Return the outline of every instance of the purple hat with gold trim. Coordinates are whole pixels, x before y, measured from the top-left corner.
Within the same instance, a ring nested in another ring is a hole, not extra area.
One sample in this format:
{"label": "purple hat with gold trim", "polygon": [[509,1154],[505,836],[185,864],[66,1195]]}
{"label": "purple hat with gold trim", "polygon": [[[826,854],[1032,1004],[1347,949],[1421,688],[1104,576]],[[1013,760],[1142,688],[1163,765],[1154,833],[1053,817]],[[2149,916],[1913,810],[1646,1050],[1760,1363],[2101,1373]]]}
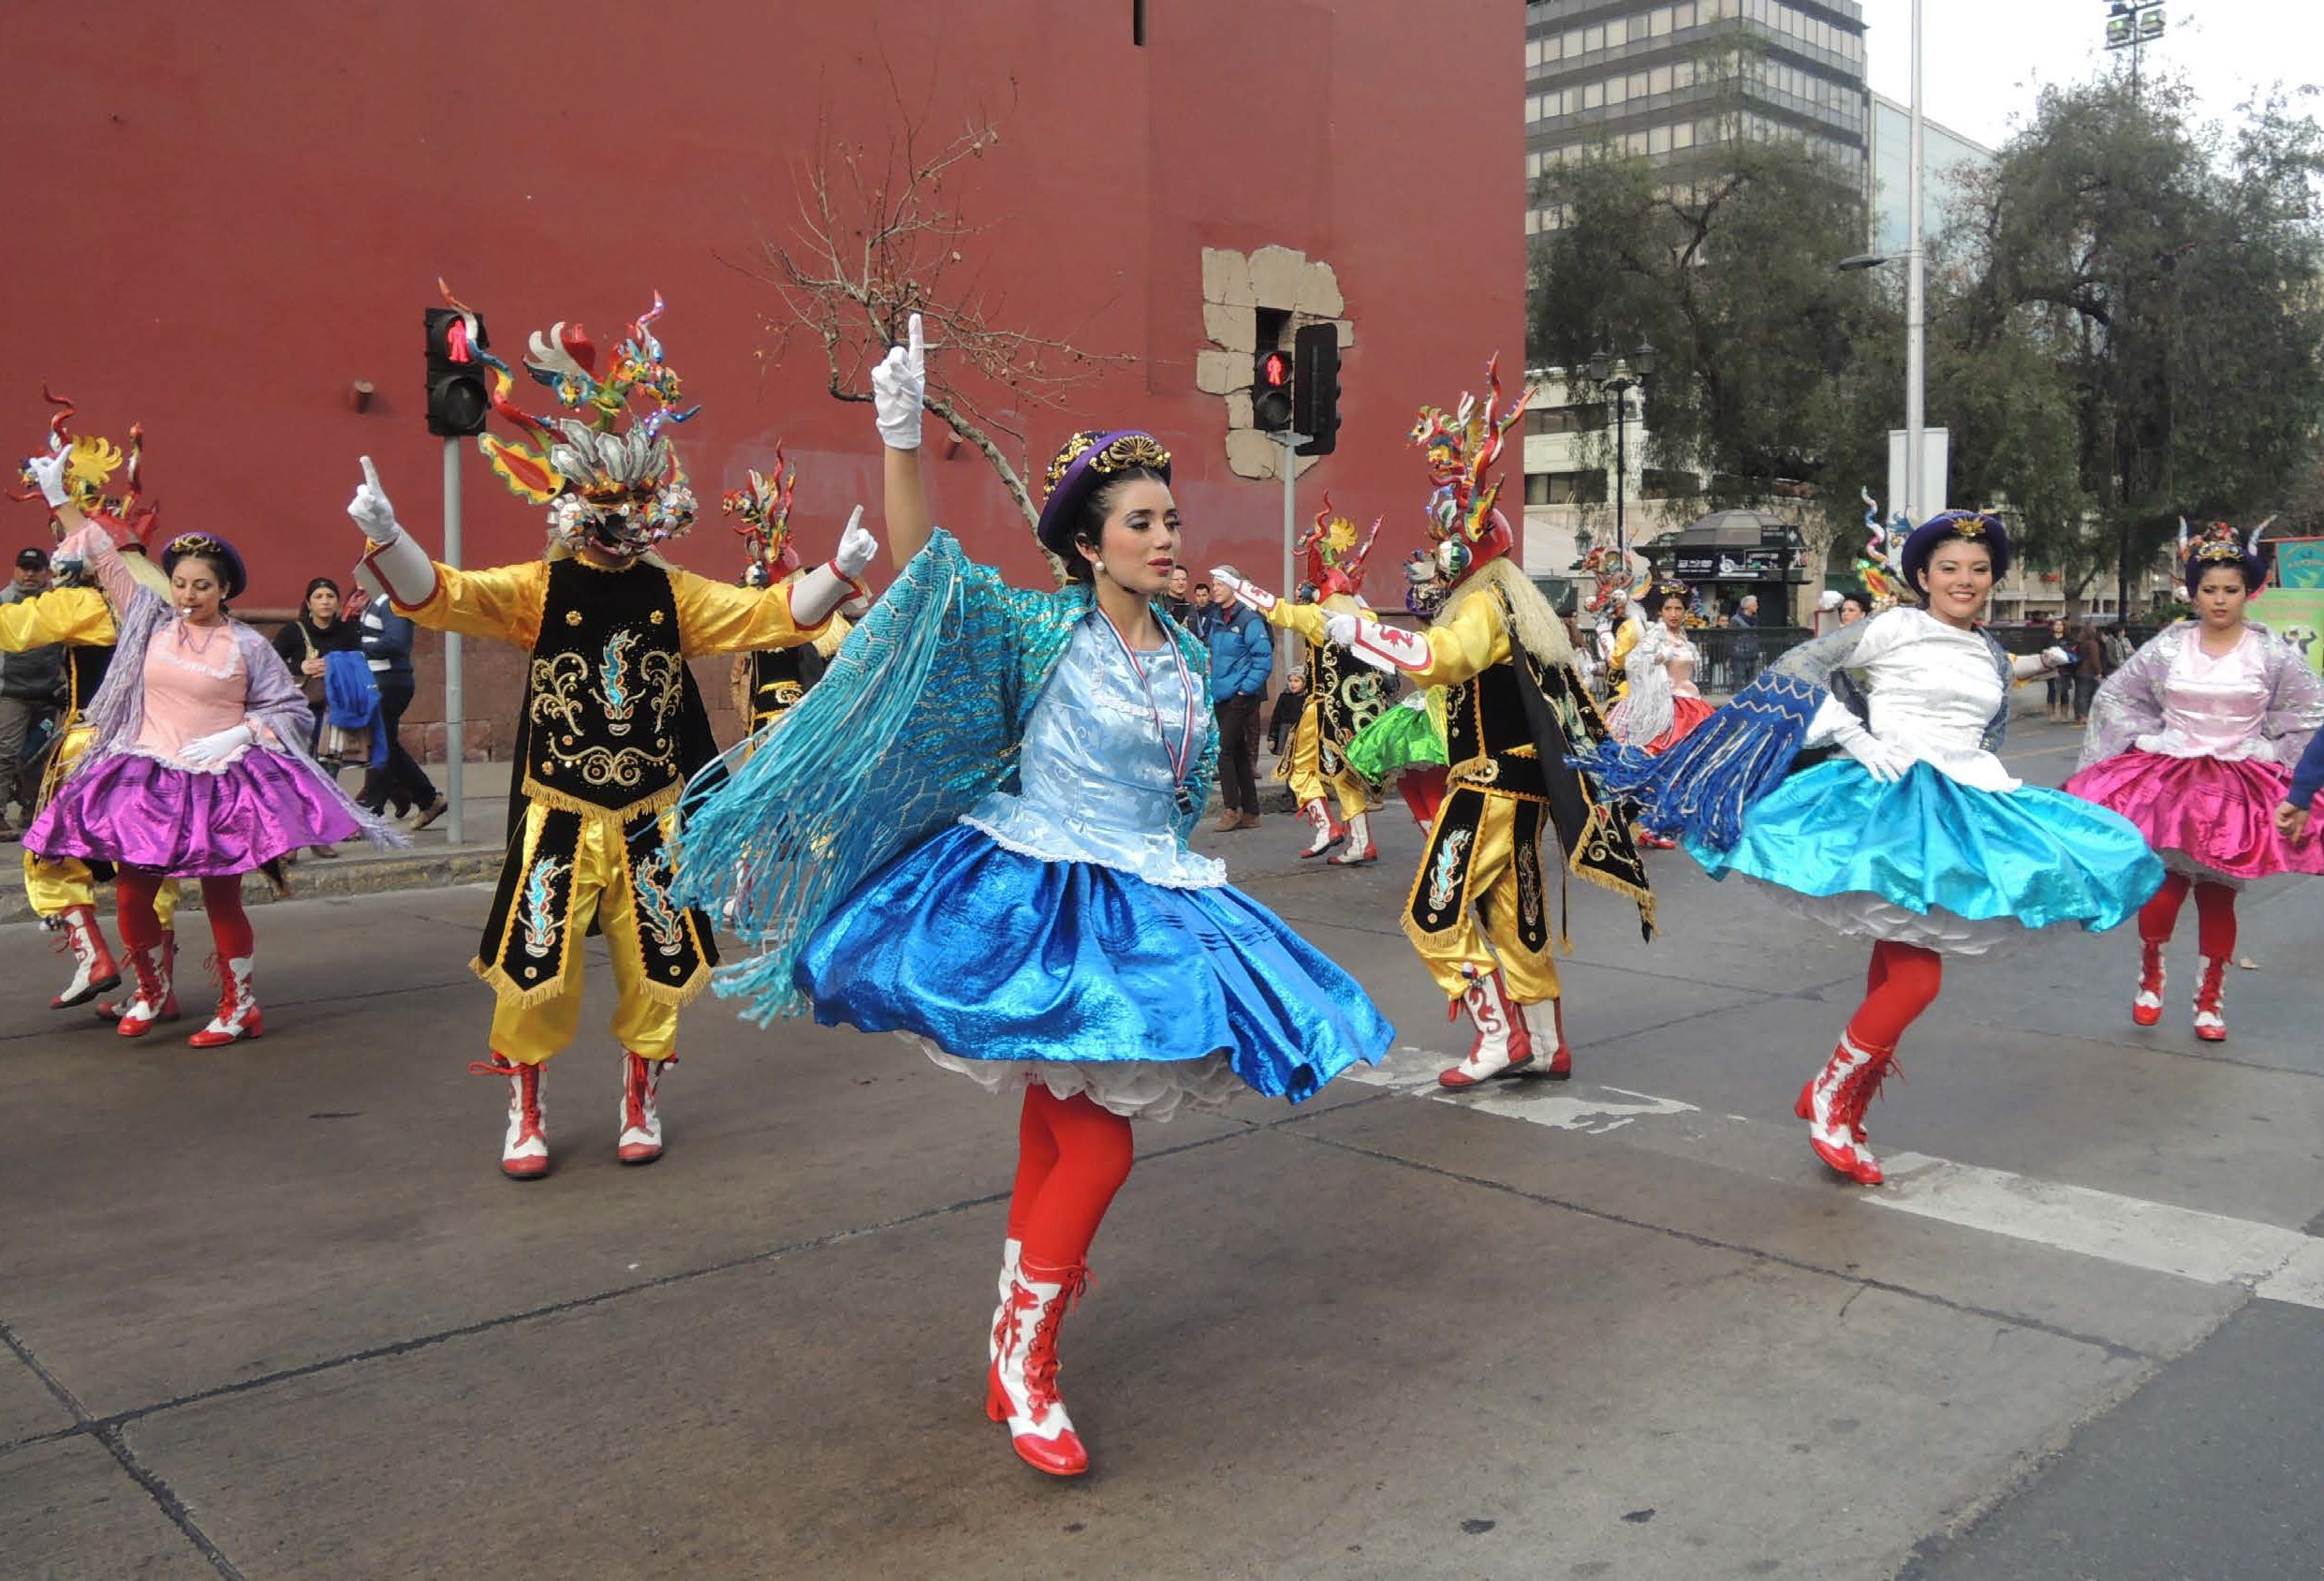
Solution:
{"label": "purple hat with gold trim", "polygon": [[1989,552],[1993,572],[1996,582],[2006,575],[2012,560],[2011,542],[2006,526],[1997,515],[1982,511],[1950,510],[1930,519],[1907,536],[1899,561],[1906,584],[1915,593],[1926,597],[1925,573],[1930,560],[1941,543],[1955,540],[1983,545]]}
{"label": "purple hat with gold trim", "polygon": [[1050,465],[1045,475],[1048,488],[1036,531],[1042,546],[1061,558],[1068,557],[1071,534],[1090,495],[1115,476],[1131,471],[1152,471],[1168,483],[1170,476],[1171,455],[1152,435],[1140,430],[1098,431],[1086,429],[1071,436]]}

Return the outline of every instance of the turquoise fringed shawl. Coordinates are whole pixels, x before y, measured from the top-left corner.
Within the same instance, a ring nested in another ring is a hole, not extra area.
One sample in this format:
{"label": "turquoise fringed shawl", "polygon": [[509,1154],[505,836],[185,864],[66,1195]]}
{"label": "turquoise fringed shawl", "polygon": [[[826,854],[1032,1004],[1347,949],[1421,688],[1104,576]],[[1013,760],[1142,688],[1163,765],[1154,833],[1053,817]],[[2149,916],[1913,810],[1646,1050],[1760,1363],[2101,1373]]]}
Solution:
{"label": "turquoise fringed shawl", "polygon": [[[956,820],[991,791],[1014,788],[1019,749],[1033,709],[1095,600],[1083,584],[1046,592],[1014,588],[967,556],[953,536],[940,527],[833,656],[820,682],[775,724],[706,771],[684,803],[674,891],[682,903],[702,908],[751,946],[750,955],[716,971],[717,993],[746,999],[743,1014],[760,1022],[807,1009],[792,980],[798,952],[839,902],[893,857]],[[1174,820],[1181,846],[1188,840],[1217,769],[1216,730],[1207,730],[1193,781],[1195,810]],[[1207,686],[1208,650],[1189,631],[1165,619],[1190,671]]]}

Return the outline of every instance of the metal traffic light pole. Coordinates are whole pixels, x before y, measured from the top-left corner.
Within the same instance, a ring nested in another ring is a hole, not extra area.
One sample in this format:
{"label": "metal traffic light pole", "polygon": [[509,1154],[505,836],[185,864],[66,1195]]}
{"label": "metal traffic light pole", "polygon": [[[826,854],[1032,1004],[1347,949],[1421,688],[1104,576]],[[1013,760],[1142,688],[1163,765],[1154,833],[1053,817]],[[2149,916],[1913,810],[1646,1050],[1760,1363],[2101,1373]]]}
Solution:
{"label": "metal traffic light pole", "polygon": [[[456,847],[464,842],[464,772],[463,641],[457,631],[448,631],[444,638],[444,678],[448,844]],[[460,453],[464,440],[447,437],[443,445],[444,532],[443,563],[457,569],[463,563],[463,534]]]}
{"label": "metal traffic light pole", "polygon": [[[1297,532],[1295,496],[1297,448],[1311,436],[1286,430],[1270,436],[1281,448],[1281,470],[1283,485],[1283,557],[1279,597],[1295,600],[1297,586],[1293,579]],[[1278,669],[1287,676],[1297,643],[1296,634],[1287,630],[1278,645]]]}

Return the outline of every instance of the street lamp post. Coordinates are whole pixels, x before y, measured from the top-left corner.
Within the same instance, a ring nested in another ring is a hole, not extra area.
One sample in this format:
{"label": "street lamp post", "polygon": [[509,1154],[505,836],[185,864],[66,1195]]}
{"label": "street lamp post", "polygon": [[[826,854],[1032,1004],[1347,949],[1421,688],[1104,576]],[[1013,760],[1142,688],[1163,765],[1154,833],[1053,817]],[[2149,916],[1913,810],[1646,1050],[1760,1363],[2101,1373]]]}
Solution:
{"label": "street lamp post", "polygon": [[1612,401],[1617,438],[1616,478],[1617,554],[1626,557],[1626,439],[1627,394],[1632,389],[1642,389],[1645,377],[1651,373],[1655,353],[1650,344],[1642,339],[1627,362],[1628,374],[1613,376],[1616,361],[1603,348],[1593,354],[1588,362],[1590,377]]}

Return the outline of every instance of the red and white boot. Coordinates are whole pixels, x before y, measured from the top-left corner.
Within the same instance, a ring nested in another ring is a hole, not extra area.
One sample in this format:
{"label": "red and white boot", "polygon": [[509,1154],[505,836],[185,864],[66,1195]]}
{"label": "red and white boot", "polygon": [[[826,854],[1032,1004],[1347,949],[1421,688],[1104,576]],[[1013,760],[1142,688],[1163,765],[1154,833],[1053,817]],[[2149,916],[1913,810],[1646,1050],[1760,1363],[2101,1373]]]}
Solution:
{"label": "red and white boot", "polygon": [[[1538,1073],[1546,1079],[1560,1081],[1570,1079],[1572,1072],[1572,1055],[1564,1032],[1562,998],[1549,1000],[1555,1037],[1555,1049],[1547,1064]],[[1519,1007],[1519,1017],[1529,1026],[1532,1016],[1526,1014],[1526,1007]]]}
{"label": "red and white boot", "polygon": [[213,963],[220,985],[220,1000],[214,1017],[187,1040],[190,1046],[209,1049],[263,1036],[262,1013],[251,989],[252,957],[243,956]]}
{"label": "red and white boot", "polygon": [[1885,1178],[1878,1161],[1866,1145],[1862,1124],[1863,1115],[1893,1061],[1894,1049],[1866,1048],[1845,1032],[1826,1066],[1802,1088],[1794,1114],[1809,1122],[1811,1145],[1817,1157],[1834,1171],[1862,1185],[1879,1185]]}
{"label": "red and white boot", "polygon": [[51,920],[51,924],[64,934],[64,946],[75,957],[76,968],[72,980],[51,1002],[51,1009],[71,1008],[89,1002],[101,993],[119,985],[122,971],[105,938],[93,906],[76,905],[66,909]]}
{"label": "red and white boot", "polygon": [[665,1066],[673,1062],[670,1058],[648,1059],[634,1053],[626,1053],[618,1145],[618,1160],[625,1165],[647,1164],[658,1159],[663,1153],[663,1132],[658,1109],[658,1086]]}
{"label": "red and white boot", "polygon": [[1323,798],[1312,798],[1300,808],[1314,830],[1314,837],[1309,848],[1300,852],[1302,859],[1322,855],[1344,838],[1347,831],[1337,821]]}
{"label": "red and white boot", "polygon": [[2193,1003],[2193,1027],[2198,1039],[2210,1042],[2222,1042],[2227,1040],[2228,1031],[2223,1013],[2224,976],[2228,964],[2226,958],[2199,957],[2200,975]]}
{"label": "red and white boot", "polygon": [[1049,1270],[1022,1261],[1005,1299],[996,1353],[988,1372],[988,1417],[1008,1424],[1015,1452],[1027,1464],[1054,1476],[1074,1476],[1087,1472],[1088,1455],[1070,1421],[1057,1389],[1057,1335],[1064,1314],[1088,1282],[1085,1265]]}
{"label": "red and white boot", "polygon": [[2165,952],[2168,940],[2142,940],[2142,961],[2139,986],[2134,996],[2131,1015],[2135,1025],[2150,1027],[2158,1025],[2163,1012],[2165,979]]}
{"label": "red and white boot", "polygon": [[988,1363],[996,1362],[1008,1326],[1010,1291],[1018,1276],[1022,1251],[1022,1240],[1012,1236],[1005,1239],[1003,1263],[998,1280],[997,1301],[988,1344]]}
{"label": "red and white boot", "polygon": [[174,937],[167,935],[161,946],[127,950],[126,954],[136,986],[132,997],[116,1007],[99,1007],[101,1016],[110,1011],[119,1035],[125,1037],[143,1037],[157,1021],[175,1021],[182,1015],[173,987]]}
{"label": "red and white boot", "polygon": [[1348,820],[1345,827],[1345,840],[1342,849],[1327,859],[1333,865],[1357,865],[1377,861],[1377,851],[1369,831],[1368,811],[1360,811]]}
{"label": "red and white boot", "polygon": [[471,1073],[506,1077],[509,1086],[509,1106],[501,1160],[502,1173],[513,1179],[534,1179],[547,1175],[550,1163],[549,1146],[546,1139],[542,1093],[544,1072],[540,1065],[514,1063],[495,1050],[489,1062],[472,1062]]}
{"label": "red and white boot", "polygon": [[1459,1003],[1466,1008],[1478,1034],[1464,1063],[1440,1072],[1438,1080],[1441,1086],[1456,1089],[1471,1087],[1486,1080],[1522,1071],[1535,1058],[1531,1037],[1521,1009],[1509,1004],[1499,970],[1473,978]]}

